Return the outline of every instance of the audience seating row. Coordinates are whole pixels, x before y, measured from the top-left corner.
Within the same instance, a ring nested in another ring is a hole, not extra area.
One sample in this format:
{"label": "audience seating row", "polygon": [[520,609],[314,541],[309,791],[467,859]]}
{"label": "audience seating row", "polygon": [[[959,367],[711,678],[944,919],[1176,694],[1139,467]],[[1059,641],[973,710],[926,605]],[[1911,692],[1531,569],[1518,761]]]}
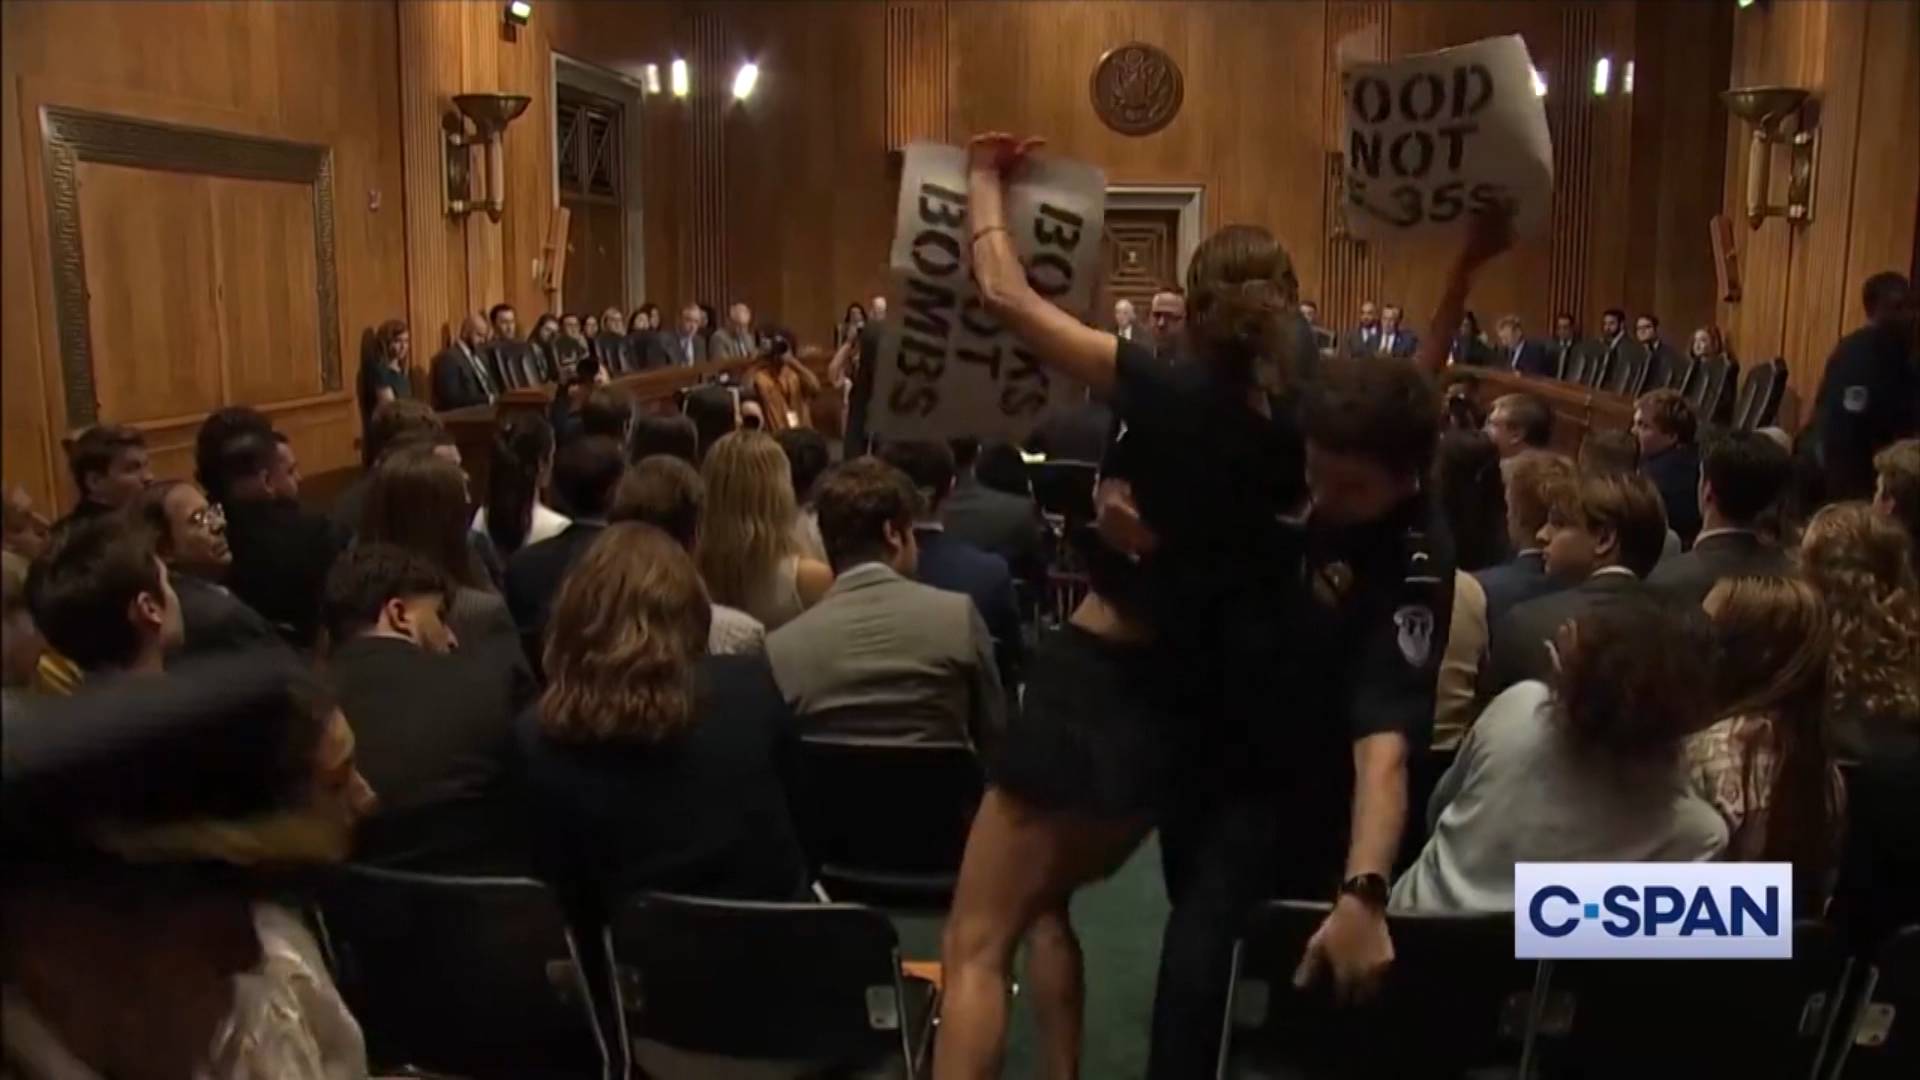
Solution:
{"label": "audience seating row", "polygon": [[1920,1052],[1920,927],[1907,927],[1867,958],[1852,958],[1832,927],[1812,919],[1796,923],[1791,961],[1515,961],[1512,915],[1390,915],[1395,961],[1376,999],[1359,1007],[1335,1005],[1324,982],[1308,990],[1295,989],[1292,976],[1307,941],[1329,913],[1326,903],[1276,901],[1255,912],[1238,943],[1218,1070],[1221,1079],[1275,1076],[1436,1077],[1494,1074],[1555,1080],[1643,1075],[1846,1080],[1916,1075]]}
{"label": "audience seating row", "polygon": [[336,983],[365,1033],[372,1069],[492,1080],[602,1080],[632,1076],[672,1078],[741,1075],[916,1077],[927,1071],[936,998],[934,985],[903,973],[895,928],[884,913],[857,905],[729,901],[650,894],[621,907],[584,945],[545,886],[528,879],[449,878],[349,865],[327,881],[314,916]]}

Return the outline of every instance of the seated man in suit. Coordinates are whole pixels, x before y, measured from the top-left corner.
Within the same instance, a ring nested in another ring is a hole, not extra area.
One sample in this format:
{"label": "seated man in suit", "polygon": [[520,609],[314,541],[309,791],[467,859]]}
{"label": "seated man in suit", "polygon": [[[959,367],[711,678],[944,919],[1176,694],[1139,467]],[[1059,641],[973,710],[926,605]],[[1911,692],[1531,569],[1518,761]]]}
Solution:
{"label": "seated man in suit", "polygon": [[500,380],[500,389],[506,389],[542,385],[545,381],[541,364],[529,343],[519,337],[517,322],[517,313],[511,304],[499,303],[489,310],[492,337],[483,349],[493,372]]}
{"label": "seated man in suit", "polygon": [[66,521],[81,520],[110,513],[135,503],[153,478],[146,440],[140,432],[130,427],[109,424],[93,426],[80,433],[67,448],[69,468],[81,497]]}
{"label": "seated man in suit", "polygon": [[431,368],[432,404],[436,410],[447,410],[492,402],[501,392],[500,380],[485,349],[489,332],[487,324],[476,314],[469,314],[463,319],[455,342],[434,357]]}
{"label": "seated man in suit", "polygon": [[1653,315],[1644,313],[1637,317],[1635,324],[1635,341],[1646,353],[1646,370],[1640,386],[1644,393],[1669,388],[1678,390],[1685,373],[1676,352],[1659,337],[1659,319]]}
{"label": "seated man in suit", "polygon": [[1785,576],[1792,571],[1791,559],[1780,548],[1762,539],[1754,526],[1761,515],[1781,496],[1791,476],[1790,454],[1772,439],[1759,433],[1735,430],[1709,444],[1702,463],[1697,495],[1702,528],[1691,551],[1661,563],[1648,578],[1648,583],[1665,588],[1692,604],[1699,604],[1721,578],[1751,576]]}
{"label": "seated man in suit", "polygon": [[1377,307],[1373,299],[1362,300],[1358,321],[1354,329],[1346,335],[1344,342],[1347,355],[1352,357],[1371,356],[1377,354],[1381,332]]}
{"label": "seated man in suit", "polygon": [[1572,315],[1563,311],[1555,315],[1553,336],[1545,348],[1551,368],[1546,374],[1558,378],[1568,378],[1570,369],[1575,357],[1575,351],[1580,345],[1579,329]]}
{"label": "seated man in suit", "polygon": [[185,633],[177,655],[185,655],[284,645],[281,639],[266,619],[232,594],[223,584],[232,564],[224,511],[190,481],[162,481],[149,488],[140,503],[141,517],[156,537],[156,548],[168,570],[169,581],[178,597]]}
{"label": "seated man in suit", "polygon": [[1550,445],[1553,427],[1553,413],[1548,404],[1534,394],[1514,393],[1501,396],[1494,401],[1483,430],[1498,450],[1503,461],[1529,450],[1546,450]]}
{"label": "seated man in suit", "polygon": [[708,342],[701,332],[703,313],[697,304],[688,303],[681,309],[678,326],[671,331],[662,331],[656,334],[651,344],[656,351],[647,363],[647,367],[674,366],[687,366],[706,362],[708,358]]}
{"label": "seated man in suit", "polygon": [[951,441],[956,473],[954,489],[941,507],[941,520],[949,536],[1004,558],[1017,579],[1026,582],[1037,592],[1045,586],[1046,569],[1045,521],[1035,500],[995,490],[980,482],[975,470],[981,450],[979,439],[959,438]]}
{"label": "seated man in suit", "polygon": [[1677,390],[1661,389],[1642,395],[1635,403],[1633,432],[1640,445],[1640,469],[1659,490],[1671,529],[1679,536],[1683,549],[1690,547],[1702,525],[1697,497],[1700,469],[1699,449],[1695,443],[1696,421],[1692,407]]}
{"label": "seated man in suit", "polygon": [[1553,377],[1556,373],[1554,359],[1539,343],[1526,340],[1520,317],[1509,313],[1498,320],[1496,330],[1500,349],[1499,362],[1516,373],[1538,377]]}
{"label": "seated man in suit", "polygon": [[55,656],[41,657],[42,690],[72,692],[73,683],[46,681],[49,662],[76,670],[66,676],[76,682],[105,674],[157,674],[163,671],[167,653],[178,648],[185,636],[180,604],[156,548],[156,537],[134,513],[95,516],[56,531],[47,553],[31,568],[26,583],[26,602],[34,624]]}
{"label": "seated man in suit", "polygon": [[1659,495],[1647,478],[1635,474],[1587,475],[1555,486],[1549,497],[1548,523],[1539,534],[1548,575],[1569,588],[1516,606],[1491,629],[1490,661],[1483,670],[1482,696],[1489,698],[1522,680],[1548,681],[1553,669],[1551,642],[1563,624],[1624,591],[1638,591],[1659,560],[1667,529]]}
{"label": "seated man in suit", "polygon": [[1376,351],[1378,355],[1411,360],[1417,353],[1419,345],[1418,335],[1403,326],[1404,309],[1395,303],[1382,306],[1380,334]]}
{"label": "seated man in suit", "polygon": [[1493,628],[1505,614],[1521,603],[1557,591],[1565,585],[1546,575],[1544,548],[1538,538],[1548,521],[1550,497],[1575,479],[1574,464],[1562,455],[1543,450],[1528,450],[1507,461],[1503,467],[1509,540],[1516,555],[1507,562],[1474,573],[1486,597],[1486,625]]}
{"label": "seated man in suit", "polygon": [[990,744],[1004,728],[1007,706],[986,624],[969,598],[912,581],[918,552],[913,526],[916,499],[910,479],[882,461],[868,457],[837,465],[819,481],[816,497],[823,537],[837,579],[819,603],[767,636],[767,651],[779,687],[807,730],[906,742],[964,740],[978,747]]}
{"label": "seated man in suit", "polygon": [[759,352],[759,334],[754,327],[752,310],[745,302],[736,300],[728,308],[728,323],[713,334],[709,343],[710,354],[713,359],[728,359],[751,358]]}
{"label": "seated man in suit", "polygon": [[627,334],[626,317],[617,307],[611,307],[602,312],[599,331],[592,340],[592,349],[609,376],[622,374],[640,370],[645,366],[643,358],[632,353],[632,344]]}
{"label": "seated man in suit", "polygon": [[401,444],[445,435],[445,425],[427,404],[413,399],[401,399],[383,403],[375,408],[362,435],[363,456],[368,466],[336,497],[328,515],[342,535],[350,536],[358,530],[367,492],[374,468],[392,450]]}
{"label": "seated man in suit", "polygon": [[1588,346],[1590,355],[1586,383],[1593,386],[1603,385],[1612,378],[1629,343],[1626,339],[1626,315],[1623,309],[1609,308],[1602,315],[1601,333],[1597,339]]}
{"label": "seated man in suit", "polygon": [[571,523],[556,536],[524,547],[514,553],[506,565],[504,594],[530,661],[540,670],[542,637],[551,602],[571,564],[605,526],[607,512],[626,467],[626,453],[620,441],[604,436],[583,436],[563,446],[555,455],[552,488],[560,509],[571,516]]}
{"label": "seated man in suit", "polygon": [[481,646],[462,649],[447,621],[454,590],[451,581],[427,560],[390,544],[362,543],[342,555],[327,577],[324,611],[332,648],[326,664],[341,708],[355,732],[359,767],[380,798],[376,813],[358,829],[355,859],[373,865],[443,874],[524,873],[528,859],[519,824],[523,817],[511,781],[513,756],[512,721],[519,708],[511,665]]}
{"label": "seated man in suit", "polygon": [[325,575],[345,541],[327,517],[306,511],[298,502],[300,476],[297,459],[284,433],[249,429],[230,437],[220,450],[219,465],[227,522],[226,536],[234,560],[226,582],[236,596],[268,620],[289,641],[302,649],[313,646],[319,625],[318,606]]}
{"label": "seated man in suit", "polygon": [[888,443],[881,457],[911,479],[919,499],[913,529],[919,553],[914,579],[926,585],[969,595],[993,638],[1003,686],[1017,686],[1024,668],[1025,648],[1011,574],[1007,560],[948,533],[941,519],[942,508],[956,488],[956,465],[949,445],[936,441],[903,441]]}

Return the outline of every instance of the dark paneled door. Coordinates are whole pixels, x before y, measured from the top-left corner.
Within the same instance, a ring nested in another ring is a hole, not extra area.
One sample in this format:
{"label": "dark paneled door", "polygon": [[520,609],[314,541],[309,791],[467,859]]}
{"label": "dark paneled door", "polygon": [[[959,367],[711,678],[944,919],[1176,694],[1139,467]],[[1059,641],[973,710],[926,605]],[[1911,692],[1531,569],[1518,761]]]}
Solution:
{"label": "dark paneled door", "polygon": [[[1106,287],[1113,304],[1124,298],[1133,302],[1139,324],[1146,325],[1152,294],[1168,285],[1178,283],[1178,255],[1179,213],[1177,209],[1155,208],[1108,208],[1105,225],[1112,241],[1107,247]],[[1096,314],[1104,322],[1111,321],[1111,310]]]}
{"label": "dark paneled door", "polygon": [[568,312],[597,313],[611,306],[626,310],[624,180],[623,105],[561,82],[558,86],[558,121],[556,131],[560,203],[570,211],[562,300]]}

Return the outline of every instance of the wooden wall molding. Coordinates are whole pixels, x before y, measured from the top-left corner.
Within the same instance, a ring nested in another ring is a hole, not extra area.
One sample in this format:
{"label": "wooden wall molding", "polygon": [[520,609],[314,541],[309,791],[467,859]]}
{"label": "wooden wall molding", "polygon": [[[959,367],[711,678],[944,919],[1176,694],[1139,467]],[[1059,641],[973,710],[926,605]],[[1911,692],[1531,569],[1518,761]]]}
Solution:
{"label": "wooden wall molding", "polygon": [[1322,250],[1322,277],[1316,298],[1324,326],[1342,328],[1352,325],[1363,300],[1381,301],[1382,272],[1367,243],[1347,235],[1343,208],[1344,190],[1341,170],[1346,148],[1339,144],[1346,107],[1340,81],[1338,49],[1342,38],[1365,31],[1377,56],[1387,56],[1392,6],[1385,0],[1330,0],[1326,5],[1324,52],[1325,59],[1323,124],[1326,152],[1322,200],[1324,215]]}
{"label": "wooden wall molding", "polygon": [[[726,117],[732,101],[729,80],[738,61],[729,45],[729,23],[721,13],[702,8],[688,15],[685,38],[690,44],[689,62],[692,67],[691,128],[688,148],[691,213],[687,216],[681,280],[690,284],[693,297],[710,304],[725,305],[732,297],[727,256],[728,241]],[[715,314],[724,319],[724,309]]]}
{"label": "wooden wall molding", "polygon": [[47,214],[67,421],[71,428],[95,423],[98,407],[80,216],[78,167],[81,161],[200,174],[304,184],[312,189],[319,349],[322,388],[335,392],[342,386],[334,240],[333,154],[324,146],[152,121],[59,106],[44,106],[40,111]]}
{"label": "wooden wall molding", "polygon": [[442,116],[451,99],[439,88],[458,85],[459,51],[447,47],[460,13],[457,5],[413,2],[397,4],[402,114],[407,310],[413,336],[416,370],[455,334],[461,305],[454,298],[464,294],[464,264],[458,291],[451,279],[445,197]]}
{"label": "wooden wall molding", "polygon": [[948,142],[948,103],[947,0],[889,0],[886,13],[886,148],[898,151],[914,141]]}
{"label": "wooden wall molding", "polygon": [[1599,54],[1599,11],[1588,4],[1568,4],[1561,8],[1557,63],[1549,73],[1548,118],[1553,141],[1555,187],[1553,192],[1550,266],[1547,286],[1551,312],[1570,312],[1588,334],[1598,330],[1591,322],[1596,312],[1588,312],[1589,266],[1592,232],[1594,99],[1589,90],[1593,61]]}

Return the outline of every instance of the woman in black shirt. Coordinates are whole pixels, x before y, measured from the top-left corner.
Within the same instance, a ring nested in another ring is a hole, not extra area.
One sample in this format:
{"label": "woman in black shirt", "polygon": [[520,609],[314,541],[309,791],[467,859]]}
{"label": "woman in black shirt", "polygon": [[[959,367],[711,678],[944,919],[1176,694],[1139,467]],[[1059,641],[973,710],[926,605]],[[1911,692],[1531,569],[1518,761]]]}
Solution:
{"label": "woman in black shirt", "polygon": [[1299,375],[1294,351],[1297,287],[1289,256],[1265,228],[1225,226],[1196,249],[1188,273],[1187,365],[1168,366],[1144,348],[1083,324],[1031,290],[1005,223],[1003,174],[1017,166],[1029,145],[984,135],[971,146],[969,192],[974,268],[983,301],[1046,365],[1110,400],[1126,431],[1102,470],[1090,594],[1065,627],[1041,645],[1022,711],[990,765],[991,785],[973,825],[945,941],[946,990],[937,1071],[942,1076],[988,1075],[999,1057],[1010,955],[1024,937],[1029,945],[1028,975],[1046,1038],[1050,1074],[1071,1075],[1077,1060],[1081,959],[1065,912],[1074,889],[1120,865],[1185,787],[1242,778],[1255,768],[1245,752],[1250,672],[1270,678],[1298,588],[1299,542],[1280,518],[1302,510],[1304,448],[1293,413]]}
{"label": "woman in black shirt", "polygon": [[548,687],[517,725],[532,802],[537,866],[581,917],[593,918],[627,895],[648,889],[738,899],[797,900],[806,896],[807,870],[786,797],[795,722],[763,656],[706,656],[711,606],[694,564],[679,544],[651,526],[630,523],[608,526],[581,555],[555,597],[543,655]]}

